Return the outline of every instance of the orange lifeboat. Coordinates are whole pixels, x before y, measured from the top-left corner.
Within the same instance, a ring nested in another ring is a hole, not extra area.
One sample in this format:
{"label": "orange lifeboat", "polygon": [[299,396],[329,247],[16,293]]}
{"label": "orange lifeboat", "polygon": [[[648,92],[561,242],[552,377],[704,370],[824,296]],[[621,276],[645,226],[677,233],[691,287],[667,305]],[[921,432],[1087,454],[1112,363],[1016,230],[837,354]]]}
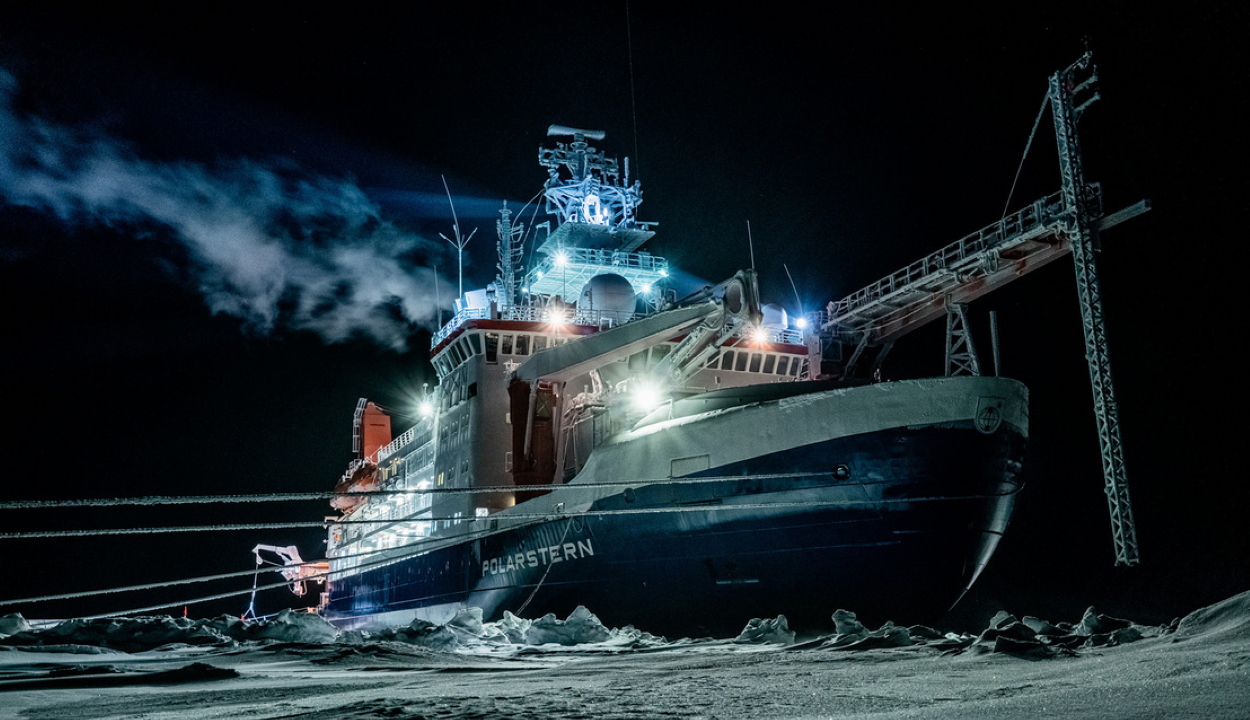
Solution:
{"label": "orange lifeboat", "polygon": [[[378,491],[380,484],[380,474],[376,460],[377,452],[391,442],[391,428],[389,416],[374,403],[362,398],[358,404],[353,422],[354,447],[357,457],[333,489],[336,494],[369,492]],[[330,506],[346,514],[352,512],[367,500],[362,497],[337,496],[331,499]]]}
{"label": "orange lifeboat", "polygon": [[[356,493],[377,491],[379,485],[379,479],[378,466],[374,463],[366,461],[356,461],[338,482],[334,490],[335,494],[346,493]],[[340,495],[331,499],[330,503],[332,507],[346,514],[351,512],[365,502],[365,498],[357,496],[348,496]]]}

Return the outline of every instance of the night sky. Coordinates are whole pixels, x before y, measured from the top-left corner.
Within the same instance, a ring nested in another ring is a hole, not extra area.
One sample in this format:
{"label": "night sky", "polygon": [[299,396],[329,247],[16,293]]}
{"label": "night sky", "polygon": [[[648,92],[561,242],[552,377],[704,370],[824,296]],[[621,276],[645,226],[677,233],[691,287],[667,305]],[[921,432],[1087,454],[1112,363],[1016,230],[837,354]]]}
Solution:
{"label": "night sky", "polygon": [[[816,11],[759,6],[740,13],[630,7],[616,1],[589,9],[570,4],[427,10],[182,3],[144,10],[0,9],[0,309],[5,500],[329,491],[350,458],[350,419],[359,396],[405,413],[422,383],[434,381],[426,356],[435,310],[434,267],[446,306],[457,276],[441,175],[447,179],[464,232],[479,228],[465,255],[466,289],[494,279],[494,219],[503,199],[517,210],[539,192],[546,173],[534,160],[549,123],[607,130],[601,147],[630,161],[645,190],[641,218],[659,223],[648,249],[699,280],[720,281],[750,263],[746,227],[750,221],[764,299],[796,308],[784,266],[789,267],[806,311],[819,308],[1000,217],[1050,74],[1093,48],[1103,97],[1081,120],[1088,178],[1102,182],[1110,211],[1149,197],[1156,209],[1105,233],[1101,261],[1110,345],[1143,565],[1115,569],[1071,261],[1065,259],[970,306],[988,367],[988,310],[998,311],[1005,373],[1030,385],[1032,424],[1024,494],[998,556],[950,622],[984,618],[998,609],[1074,621],[1085,606],[1159,622],[1250,587],[1244,455],[1246,386],[1241,305],[1249,188],[1245,176],[1250,12],[1238,3],[1189,4],[1167,13],[1120,1],[1081,11],[1047,2],[974,12],[939,4]],[[254,543],[291,544],[319,558],[324,534],[314,529],[64,540],[3,540],[4,599],[249,569]],[[332,512],[324,502],[186,508],[0,512],[0,531],[319,519]],[[97,613],[248,587],[240,578],[227,583],[22,608],[29,617]],[[1025,162],[1012,209],[1060,187],[1049,113]],[[885,367],[890,378],[942,373],[942,328],[929,327],[898,343]],[[243,611],[247,598],[191,606],[191,615]],[[258,609],[274,611],[290,596],[270,592]]]}

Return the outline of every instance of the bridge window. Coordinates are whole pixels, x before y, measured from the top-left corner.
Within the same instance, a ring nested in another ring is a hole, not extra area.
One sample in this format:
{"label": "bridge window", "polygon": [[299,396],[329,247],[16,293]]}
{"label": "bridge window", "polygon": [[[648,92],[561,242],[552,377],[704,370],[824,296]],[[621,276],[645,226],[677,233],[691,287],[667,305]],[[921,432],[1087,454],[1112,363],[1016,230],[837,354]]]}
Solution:
{"label": "bridge window", "polygon": [[769,354],[764,358],[763,371],[764,374],[770,374],[774,372],[775,365],[777,360],[776,356]]}
{"label": "bridge window", "polygon": [[749,371],[753,373],[759,373],[761,365],[761,355],[758,353],[752,353],[750,359],[750,367]]}
{"label": "bridge window", "polygon": [[486,333],[485,338],[485,358],[487,363],[496,363],[498,358],[499,344],[499,335],[496,333]]}
{"label": "bridge window", "polygon": [[509,355],[513,354],[513,334],[504,334],[502,337],[502,343],[501,350],[502,354]]}
{"label": "bridge window", "polygon": [[516,354],[521,355],[529,355],[529,343],[530,337],[529,335],[519,334],[516,339]]}

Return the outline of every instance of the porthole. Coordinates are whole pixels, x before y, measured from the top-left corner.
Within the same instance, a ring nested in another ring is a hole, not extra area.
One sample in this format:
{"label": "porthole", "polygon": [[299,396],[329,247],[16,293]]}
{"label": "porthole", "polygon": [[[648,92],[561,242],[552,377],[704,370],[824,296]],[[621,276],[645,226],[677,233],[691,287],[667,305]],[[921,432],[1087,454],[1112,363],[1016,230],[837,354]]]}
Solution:
{"label": "porthole", "polygon": [[849,467],[844,464],[838,464],[833,468],[832,473],[834,478],[840,480],[845,480],[851,478],[851,472]]}

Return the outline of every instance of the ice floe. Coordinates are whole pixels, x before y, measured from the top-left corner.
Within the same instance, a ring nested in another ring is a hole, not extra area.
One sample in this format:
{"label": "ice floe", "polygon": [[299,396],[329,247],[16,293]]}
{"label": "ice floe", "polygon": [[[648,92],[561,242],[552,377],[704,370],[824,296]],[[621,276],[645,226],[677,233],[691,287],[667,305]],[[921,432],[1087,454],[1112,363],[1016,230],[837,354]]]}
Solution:
{"label": "ice floe", "polygon": [[[505,612],[501,621],[485,622],[481,608],[464,608],[442,626],[417,619],[406,625],[378,631],[341,631],[317,615],[286,610],[269,619],[252,623],[230,616],[198,620],[162,616],[64,621],[48,629],[35,629],[18,613],[0,617],[0,645],[51,652],[86,653],[116,652],[135,653],[176,646],[236,646],[242,643],[291,643],[350,646],[384,643],[401,643],[440,652],[503,654],[522,652],[618,652],[689,645],[692,639],[666,640],[631,627],[608,628],[589,609],[579,606],[563,620],[552,614],[530,620]],[[855,613],[841,608],[832,614],[835,633],[797,644],[785,617],[751,619],[737,637],[720,644],[786,646],[794,650],[821,650],[849,652],[902,648],[974,655],[998,653],[1034,659],[1074,655],[1086,650],[1120,645],[1169,634],[1177,641],[1216,636],[1242,640],[1250,638],[1250,593],[1244,593],[1163,626],[1142,625],[1089,608],[1076,623],[1056,622],[999,611],[978,634],[941,632],[925,626],[895,626],[891,621],[873,630],[860,623]]]}

